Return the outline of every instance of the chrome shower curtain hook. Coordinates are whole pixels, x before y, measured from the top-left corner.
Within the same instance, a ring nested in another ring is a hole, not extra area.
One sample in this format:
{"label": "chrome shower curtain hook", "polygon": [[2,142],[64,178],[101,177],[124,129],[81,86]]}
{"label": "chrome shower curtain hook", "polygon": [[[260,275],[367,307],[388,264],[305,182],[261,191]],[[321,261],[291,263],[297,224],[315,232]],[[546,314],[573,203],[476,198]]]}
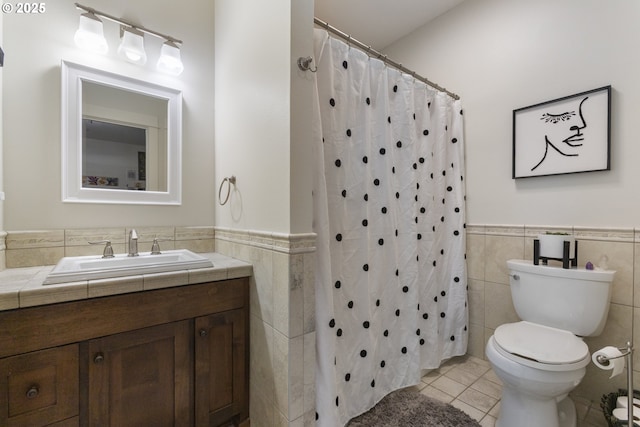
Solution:
{"label": "chrome shower curtain hook", "polygon": [[297,63],[298,66],[300,70],[305,71],[310,71],[315,73],[317,71],[317,67],[311,68],[311,63],[313,62],[313,58],[309,56],[307,57],[302,57],[298,58]]}

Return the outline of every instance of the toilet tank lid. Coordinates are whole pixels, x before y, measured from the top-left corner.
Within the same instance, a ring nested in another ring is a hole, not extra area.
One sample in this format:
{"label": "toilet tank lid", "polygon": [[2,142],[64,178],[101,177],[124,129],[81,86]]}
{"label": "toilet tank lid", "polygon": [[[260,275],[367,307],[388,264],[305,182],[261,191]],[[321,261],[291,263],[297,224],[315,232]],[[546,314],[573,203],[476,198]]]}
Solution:
{"label": "toilet tank lid", "polygon": [[509,270],[514,271],[558,277],[580,280],[586,280],[602,282],[612,282],[615,274],[615,270],[588,270],[585,268],[575,268],[565,269],[560,266],[546,265],[540,264],[534,266],[533,261],[529,260],[512,259],[507,261],[507,266]]}
{"label": "toilet tank lid", "polygon": [[547,364],[568,364],[578,362],[589,355],[588,347],[583,340],[568,331],[532,323],[525,321],[500,325],[495,331],[494,336],[495,340],[502,348],[510,353]]}

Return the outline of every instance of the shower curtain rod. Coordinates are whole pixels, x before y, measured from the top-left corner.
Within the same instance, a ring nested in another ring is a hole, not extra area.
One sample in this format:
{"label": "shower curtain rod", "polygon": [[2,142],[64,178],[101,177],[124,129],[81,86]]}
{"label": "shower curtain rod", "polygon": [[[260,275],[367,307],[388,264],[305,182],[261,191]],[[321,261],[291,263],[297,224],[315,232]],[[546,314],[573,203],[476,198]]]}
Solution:
{"label": "shower curtain rod", "polygon": [[381,60],[388,65],[410,75],[416,79],[438,90],[446,93],[454,99],[459,100],[460,96],[444,88],[422,76],[418,75],[416,72],[405,67],[401,64],[390,59],[385,55],[381,53],[369,46],[351,37],[351,35],[347,34],[316,17],[314,17],[314,22],[317,26],[321,27],[345,40],[349,44],[353,45],[365,51],[370,56]]}

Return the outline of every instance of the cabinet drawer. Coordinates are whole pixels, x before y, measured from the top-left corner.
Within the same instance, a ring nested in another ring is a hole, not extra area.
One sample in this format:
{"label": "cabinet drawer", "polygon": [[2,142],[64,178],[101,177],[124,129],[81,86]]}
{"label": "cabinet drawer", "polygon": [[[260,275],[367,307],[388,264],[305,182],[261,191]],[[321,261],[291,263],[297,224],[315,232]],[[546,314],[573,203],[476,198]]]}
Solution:
{"label": "cabinet drawer", "polygon": [[0,425],[9,427],[20,426],[46,426],[78,415],[79,405],[79,391],[78,344],[67,345],[67,346],[48,349],[0,359]]}

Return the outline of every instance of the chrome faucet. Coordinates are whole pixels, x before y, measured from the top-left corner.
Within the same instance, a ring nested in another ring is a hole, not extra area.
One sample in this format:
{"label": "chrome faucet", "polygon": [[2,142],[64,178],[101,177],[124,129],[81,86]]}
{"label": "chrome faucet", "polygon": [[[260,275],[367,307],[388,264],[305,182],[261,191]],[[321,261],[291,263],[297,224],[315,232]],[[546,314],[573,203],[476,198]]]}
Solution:
{"label": "chrome faucet", "polygon": [[129,234],[128,249],[128,256],[131,257],[138,256],[138,248],[137,244],[138,240],[138,236],[136,231],[135,229],[131,229]]}

